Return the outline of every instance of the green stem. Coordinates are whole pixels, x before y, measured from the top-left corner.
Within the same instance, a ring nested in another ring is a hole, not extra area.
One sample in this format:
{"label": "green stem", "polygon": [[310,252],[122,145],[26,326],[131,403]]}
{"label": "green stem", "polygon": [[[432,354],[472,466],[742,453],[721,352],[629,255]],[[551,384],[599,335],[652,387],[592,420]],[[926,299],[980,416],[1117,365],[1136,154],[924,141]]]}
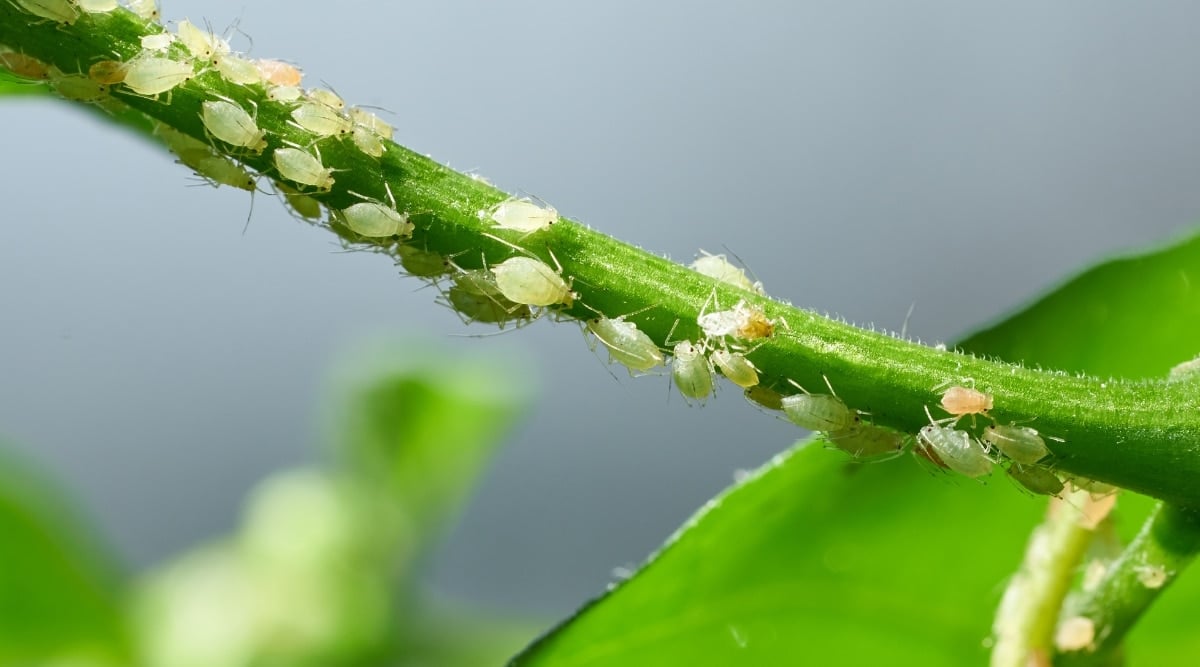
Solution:
{"label": "green stem", "polygon": [[1042,664],[1034,656],[1045,658],[1052,654],[1052,642],[1057,618],[1078,566],[1092,538],[1096,525],[1094,520],[1081,520],[1080,510],[1086,518],[1089,511],[1094,511],[1106,500],[1094,501],[1086,491],[1072,491],[1060,499],[1052,499],[1046,519],[1032,532],[1021,567],[1009,583],[999,607],[993,627],[995,641],[990,662],[992,667],[1025,667],[1030,664]]}
{"label": "green stem", "polygon": [[1082,650],[1060,654],[1054,664],[1077,666],[1107,665],[1119,651],[1125,635],[1149,607],[1169,586],[1180,572],[1190,564],[1200,549],[1200,514],[1160,503],[1154,509],[1133,541],[1108,568],[1100,582],[1067,607],[1061,618],[1084,617],[1094,624],[1096,635],[1093,645]]}
{"label": "green stem", "polygon": [[[612,317],[626,314],[663,349],[674,325],[673,340],[700,339],[696,316],[743,300],[762,309],[777,324],[777,333],[754,347],[749,356],[761,371],[763,385],[784,393],[794,393],[790,380],[817,391],[827,376],[842,400],[880,424],[913,434],[927,422],[925,406],[938,406],[939,393],[933,387],[969,382],[995,396],[994,416],[1003,421],[1037,419],[1039,431],[1062,440],[1050,440],[1054,466],[1063,471],[1123,486],[1182,505],[1200,506],[1200,410],[1200,388],[1183,383],[1108,381],[1025,368],[928,347],[850,326],[713,280],[566,219],[550,229],[526,236],[497,231],[477,215],[508,195],[391,142],[382,159],[370,158],[344,139],[320,142],[323,164],[338,169],[332,191],[316,197],[328,207],[343,208],[360,201],[352,192],[386,201],[384,182],[395,195],[397,208],[410,213],[417,228],[411,244],[453,258],[466,270],[496,264],[515,253],[494,234],[549,262],[556,257],[579,296],[573,307],[559,310],[558,315],[589,319],[597,311]],[[102,15],[82,15],[71,27],[33,20],[9,2],[0,2],[0,42],[72,73],[84,71],[95,61],[138,56],[141,36],[161,31],[161,26],[141,20],[123,9]],[[232,155],[267,177],[275,174],[270,154],[286,142],[309,145],[314,137],[289,122],[290,108],[267,100],[262,86],[236,86],[209,70],[157,101],[138,96],[118,83],[111,96],[136,111],[198,139],[206,140],[200,117],[201,103],[220,95],[257,110],[257,124],[267,132],[268,149],[261,153]],[[329,227],[350,244],[368,243],[337,224]],[[376,243],[381,252],[395,253],[394,240]],[[172,57],[185,58],[182,47],[175,45]]]}

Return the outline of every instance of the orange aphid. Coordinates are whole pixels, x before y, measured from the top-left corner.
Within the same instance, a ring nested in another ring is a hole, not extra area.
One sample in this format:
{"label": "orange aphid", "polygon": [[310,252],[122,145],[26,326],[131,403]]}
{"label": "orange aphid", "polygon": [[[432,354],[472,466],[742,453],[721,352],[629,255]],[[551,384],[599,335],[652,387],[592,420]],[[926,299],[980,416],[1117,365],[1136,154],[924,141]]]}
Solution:
{"label": "orange aphid", "polygon": [[256,67],[268,83],[279,86],[297,86],[302,82],[303,73],[293,65],[279,60],[265,59],[255,60]]}
{"label": "orange aphid", "polygon": [[981,414],[986,416],[988,411],[993,408],[993,399],[992,395],[970,388],[959,386],[952,386],[944,392],[941,401],[941,407],[956,418],[960,418],[967,415]]}
{"label": "orange aphid", "polygon": [[42,80],[49,78],[50,74],[49,66],[37,59],[18,52],[2,52],[0,56],[0,66],[7,69],[18,76],[29,79]]}

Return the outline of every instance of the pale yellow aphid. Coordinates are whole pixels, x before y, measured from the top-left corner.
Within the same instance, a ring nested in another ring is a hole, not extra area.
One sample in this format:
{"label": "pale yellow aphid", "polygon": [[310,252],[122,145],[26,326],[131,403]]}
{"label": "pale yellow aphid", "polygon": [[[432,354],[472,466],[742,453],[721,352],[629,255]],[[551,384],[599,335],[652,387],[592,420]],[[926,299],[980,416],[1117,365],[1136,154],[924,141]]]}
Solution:
{"label": "pale yellow aphid", "polygon": [[294,66],[279,60],[262,59],[254,61],[256,66],[262,74],[265,81],[276,86],[286,86],[290,87],[299,86],[303,77],[302,72]]}
{"label": "pale yellow aphid", "polygon": [[758,369],[743,354],[723,348],[719,348],[712,351],[711,356],[711,361],[722,374],[737,386],[748,389],[759,383]]}
{"label": "pale yellow aphid", "polygon": [[52,71],[50,82],[52,88],[61,96],[66,99],[88,103],[94,103],[99,102],[109,97],[109,85],[99,83],[84,75],[55,75]]}
{"label": "pale yellow aphid", "polygon": [[956,420],[968,415],[982,415],[987,416],[987,412],[993,408],[993,396],[972,388],[957,386],[952,386],[943,393],[941,400],[941,405],[944,410],[953,416]]}
{"label": "pale yellow aphid", "polygon": [[497,204],[487,211],[483,211],[480,216],[492,220],[497,228],[532,234],[547,229],[559,220],[558,212],[551,206],[543,207],[526,198],[509,198]]}
{"label": "pale yellow aphid", "polygon": [[180,41],[198,60],[211,61],[231,52],[230,46],[225,40],[208,31],[202,30],[186,19],[177,22],[176,31]]}
{"label": "pale yellow aphid", "polygon": [[713,255],[701,250],[702,256],[696,259],[689,268],[703,275],[736,287],[761,294],[764,292],[760,283],[752,282],[747,276],[744,269],[737,267],[727,260],[726,256],[722,254]]}
{"label": "pale yellow aphid", "polygon": [[320,138],[349,134],[352,129],[352,123],[333,109],[321,103],[313,102],[304,102],[292,111],[291,115],[296,125]]}
{"label": "pale yellow aphid", "polygon": [[256,153],[261,153],[267,146],[265,131],[258,127],[254,118],[240,106],[228,100],[203,101],[201,118],[208,133],[231,146],[247,148]]}
{"label": "pale yellow aphid", "polygon": [[215,186],[226,185],[252,192],[256,191],[257,187],[256,178],[244,168],[222,155],[211,154],[201,157],[193,163],[188,163],[197,173]]}
{"label": "pale yellow aphid", "polygon": [[92,80],[102,84],[111,85],[123,82],[126,74],[126,67],[124,63],[118,61],[108,60],[102,60],[92,64],[89,68],[88,75]]}
{"label": "pale yellow aphid", "polygon": [[371,112],[359,107],[351,107],[348,112],[351,119],[355,124],[371,131],[383,139],[390,140],[393,138],[394,128],[390,125]]}
{"label": "pale yellow aphid", "polygon": [[11,0],[16,6],[33,15],[61,24],[73,25],[79,17],[80,12],[76,5],[69,0]]}
{"label": "pale yellow aphid", "polygon": [[155,34],[146,35],[141,38],[140,43],[143,49],[147,51],[157,52],[166,51],[175,40],[175,35],[168,32],[163,32]]}
{"label": "pale yellow aphid", "polygon": [[740,300],[732,309],[702,314],[697,319],[697,323],[708,338],[720,338],[726,336],[732,336],[746,340],[755,340],[768,337],[774,334],[774,323],[766,317],[762,309]]}
{"label": "pale yellow aphid", "polygon": [[252,85],[261,83],[263,79],[262,74],[252,61],[233,54],[225,54],[215,60],[216,68],[229,82],[240,85]]}
{"label": "pale yellow aphid", "polygon": [[12,51],[0,53],[0,66],[21,77],[36,80],[44,80],[50,77],[50,67],[40,60],[24,54]]}
{"label": "pale yellow aphid", "polygon": [[195,74],[192,64],[188,62],[179,62],[166,57],[146,56],[135,59],[127,65],[124,85],[134,92],[142,95],[153,96],[170,91],[193,78]]}
{"label": "pale yellow aphid", "polygon": [[1168,580],[1171,574],[1162,565],[1140,565],[1133,568],[1137,575],[1138,581],[1147,588],[1154,589],[1162,588]]}
{"label": "pale yellow aphid", "polygon": [[115,10],[118,6],[117,0],[75,0],[78,6],[84,13],[97,14],[108,13]]}
{"label": "pale yellow aphid", "polygon": [[395,201],[388,185],[384,184],[391,205],[390,207],[374,201],[367,201],[353,205],[335,213],[350,229],[361,236],[371,238],[380,238],[398,236],[411,236],[415,226],[410,222],[407,214],[395,211]]}
{"label": "pale yellow aphid", "polygon": [[1054,638],[1055,647],[1062,652],[1080,651],[1092,647],[1096,636],[1096,629],[1094,621],[1086,617],[1080,616],[1075,616],[1062,621],[1056,630]]}
{"label": "pale yellow aphid", "polygon": [[609,350],[610,361],[616,361],[627,367],[631,374],[635,371],[645,372],[663,363],[663,356],[656,343],[633,322],[625,321],[624,316],[615,318],[600,317],[586,321],[586,329]]}
{"label": "pale yellow aphid", "polygon": [[289,102],[298,100],[302,96],[303,92],[298,86],[273,86],[267,90],[267,99],[276,102]]}
{"label": "pale yellow aphid", "polygon": [[307,91],[307,97],[315,102],[326,106],[337,111],[340,111],[345,108],[345,103],[343,99],[334,92],[324,89],[314,88]]}
{"label": "pale yellow aphid", "polygon": [[319,159],[297,148],[285,147],[276,150],[273,155],[274,164],[282,177],[302,185],[311,186],[323,191],[329,191],[335,181],[332,168],[325,168]]}
{"label": "pale yellow aphid", "polygon": [[673,348],[671,366],[673,382],[685,399],[696,399],[702,403],[713,393],[715,382],[713,364],[704,353],[703,346],[684,340],[676,344]]}
{"label": "pale yellow aphid", "polygon": [[535,258],[517,256],[508,259],[491,268],[498,288],[503,296],[516,303],[532,306],[573,305],[575,296],[570,287],[560,274],[543,262]]}
{"label": "pale yellow aphid", "polygon": [[127,0],[127,6],[132,12],[144,20],[157,21],[160,19],[160,15],[157,0]]}
{"label": "pale yellow aphid", "polygon": [[378,158],[384,154],[385,150],[385,145],[377,135],[365,128],[360,126],[355,126],[352,133],[352,140],[356,147],[365,154]]}

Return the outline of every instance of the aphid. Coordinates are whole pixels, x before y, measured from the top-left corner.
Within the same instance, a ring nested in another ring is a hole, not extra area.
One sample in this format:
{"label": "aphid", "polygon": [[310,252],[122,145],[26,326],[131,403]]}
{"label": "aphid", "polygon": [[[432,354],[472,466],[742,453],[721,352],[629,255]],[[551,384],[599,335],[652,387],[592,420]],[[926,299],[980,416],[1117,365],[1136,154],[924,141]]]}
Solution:
{"label": "aphid", "polygon": [[751,281],[746,275],[744,270],[730,263],[723,254],[712,255],[702,250],[703,255],[696,260],[688,267],[701,274],[730,285],[761,294],[763,293],[762,285]]}
{"label": "aphid", "polygon": [[286,147],[275,150],[273,157],[274,164],[282,177],[302,185],[311,186],[326,192],[330,190],[335,181],[332,168],[325,168],[319,159],[297,148]]}
{"label": "aphid", "polygon": [[160,18],[160,14],[157,2],[157,0],[127,0],[128,9],[144,20],[155,21],[157,22]]}
{"label": "aphid", "polygon": [[1059,496],[1064,489],[1064,485],[1057,475],[1042,466],[1014,464],[1008,468],[1007,475],[1027,490],[1036,495]]}
{"label": "aphid", "polygon": [[170,91],[193,78],[195,74],[192,64],[187,62],[179,62],[165,57],[147,56],[137,58],[127,65],[124,83],[129,89],[141,95],[153,96]]}
{"label": "aphid", "polygon": [[440,254],[432,251],[417,248],[412,245],[399,245],[396,250],[399,257],[399,263],[407,273],[413,276],[427,278],[433,278],[453,272],[453,267],[449,261]]}
{"label": "aphid", "polygon": [[307,90],[307,96],[314,101],[337,111],[340,111],[345,108],[345,103],[343,99],[334,92],[324,89],[315,88]]}
{"label": "aphid", "polygon": [[256,178],[239,165],[224,156],[215,154],[211,154],[192,160],[181,159],[199,175],[206,179],[215,186],[226,185],[253,192],[258,188]]}
{"label": "aphid", "polygon": [[126,71],[124,63],[118,61],[108,60],[102,60],[92,64],[89,68],[88,76],[97,83],[109,85],[120,83],[124,81]]}
{"label": "aphid", "polygon": [[44,80],[50,77],[50,67],[41,61],[25,54],[12,51],[0,53],[0,66],[21,77],[36,80]]}
{"label": "aphid", "polygon": [[265,81],[276,86],[299,86],[303,77],[302,72],[294,66],[279,60],[260,60],[255,61],[256,66],[262,74]]}
{"label": "aphid", "polygon": [[364,127],[359,126],[355,126],[352,132],[352,140],[356,147],[365,154],[377,158],[382,156],[385,151],[385,146],[378,136]]}
{"label": "aphid", "polygon": [[321,203],[312,197],[300,193],[294,189],[282,183],[276,183],[276,186],[284,196],[285,200],[290,208],[303,218],[311,220],[321,219],[323,210]]}
{"label": "aphid", "polygon": [[199,60],[209,61],[229,53],[231,49],[228,43],[223,39],[208,31],[203,30],[193,24],[188,19],[183,19],[175,26],[179,41]]}
{"label": "aphid", "polygon": [[447,293],[447,301],[451,307],[470,321],[497,324],[502,328],[511,320],[530,321],[534,320],[533,312],[528,305],[515,303],[509,300],[501,293],[493,275],[485,270],[458,272],[452,279],[454,283]]}
{"label": "aphid", "polygon": [[1147,588],[1152,589],[1157,589],[1163,587],[1169,578],[1170,574],[1162,565],[1140,565],[1133,568],[1137,575],[1138,581]]}
{"label": "aphid", "polygon": [[825,378],[826,383],[830,390],[830,394],[812,394],[793,381],[789,380],[792,385],[800,389],[802,393],[786,396],[781,401],[781,407],[790,421],[802,427],[813,431],[830,432],[846,431],[856,425],[859,421],[857,412],[851,409],[835,394],[829,381]]}
{"label": "aphid", "polygon": [[908,436],[892,429],[860,422],[845,430],[827,433],[826,440],[838,448],[857,459],[869,459],[899,456],[903,451],[908,441]]}
{"label": "aphid", "polygon": [[1186,382],[1191,382],[1200,379],[1200,358],[1196,358],[1179,364],[1171,368],[1168,374],[1167,383]]}
{"label": "aphid", "polygon": [[166,51],[175,40],[175,35],[168,32],[162,32],[143,36],[140,41],[142,48],[148,51],[152,51],[157,52]]}
{"label": "aphid", "polygon": [[1009,425],[990,425],[983,430],[982,439],[985,443],[995,447],[1011,459],[1020,464],[1034,464],[1050,453],[1042,438],[1035,429],[1023,426]]}
{"label": "aphid", "polygon": [[237,104],[227,100],[210,100],[202,103],[201,119],[207,132],[222,141],[232,146],[247,148],[256,153],[261,153],[267,146],[264,131],[258,127],[254,118]]}
{"label": "aphid", "polygon": [[952,415],[956,420],[968,415],[974,415],[978,414],[987,416],[987,412],[993,408],[993,397],[989,394],[970,388],[959,386],[951,386],[942,394],[941,405],[944,410]]}
{"label": "aphid", "polygon": [[76,0],[77,5],[84,13],[97,14],[108,13],[115,10],[118,6],[117,0]]}
{"label": "aphid", "polygon": [[558,212],[552,207],[548,206],[544,208],[527,198],[509,198],[497,204],[487,211],[482,213],[489,219],[493,221],[498,228],[531,234],[547,229],[559,220]]}
{"label": "aphid", "polygon": [[774,390],[761,385],[755,385],[745,389],[744,394],[746,399],[764,408],[777,411],[782,410],[782,395]]}
{"label": "aphid", "polygon": [[155,136],[159,137],[169,150],[178,155],[190,152],[198,152],[212,154],[212,150],[209,145],[171,127],[161,123],[156,123],[153,132]]}
{"label": "aphid", "polygon": [[1081,616],[1075,616],[1062,621],[1057,628],[1054,639],[1055,647],[1062,652],[1068,652],[1084,650],[1092,646],[1096,635],[1095,623],[1091,619]]}
{"label": "aphid", "polygon": [[232,54],[225,54],[215,60],[215,66],[222,76],[232,83],[240,85],[249,85],[260,84],[263,80],[263,76],[253,62]]}
{"label": "aphid", "polygon": [[507,259],[492,268],[498,288],[505,297],[514,302],[531,306],[572,305],[575,297],[569,285],[557,271],[538,259],[518,256]]}
{"label": "aphid", "polygon": [[302,96],[302,90],[296,86],[271,86],[267,92],[267,99],[276,102],[289,102],[297,100]]}
{"label": "aphid", "polygon": [[[608,349],[611,361],[616,361],[626,366],[631,372],[636,371],[645,372],[663,363],[663,356],[656,343],[633,322],[625,321],[624,316],[616,318],[599,317],[587,321],[586,328]],[[557,278],[562,279],[556,274],[552,274]],[[530,304],[534,305],[550,305],[548,304]]]}
{"label": "aphid", "polygon": [[351,107],[348,112],[349,116],[354,123],[359,126],[367,129],[374,133],[383,139],[390,140],[393,138],[394,128],[373,113],[359,107]]}
{"label": "aphid", "polygon": [[297,125],[321,138],[349,134],[353,128],[351,122],[326,105],[314,102],[305,102],[292,111],[291,115]]}
{"label": "aphid", "polygon": [[31,14],[60,24],[73,25],[79,16],[79,11],[75,4],[68,0],[10,0],[18,7]]}
{"label": "aphid", "polygon": [[703,332],[710,338],[720,338],[726,336],[733,336],[746,340],[755,340],[771,336],[774,332],[774,324],[768,319],[760,308],[748,304],[744,301],[739,301],[731,310],[701,314],[696,320]]}
{"label": "aphid", "polygon": [[919,442],[924,446],[933,450],[946,467],[969,477],[979,477],[990,473],[993,464],[982,444],[965,432],[931,423],[921,429],[918,435]]}
{"label": "aphid", "polygon": [[686,340],[674,345],[671,366],[673,382],[685,398],[695,399],[704,402],[713,392],[715,382],[713,364],[705,355],[703,347]]}
{"label": "aphid", "polygon": [[759,380],[757,369],[743,354],[723,348],[712,350],[711,361],[722,374],[737,386],[748,389],[758,384]]}
{"label": "aphid", "polygon": [[84,75],[61,75],[51,77],[51,87],[61,96],[65,99],[88,103],[94,103],[106,99],[109,95],[109,86],[99,83]]}
{"label": "aphid", "polygon": [[379,238],[397,236],[411,236],[415,226],[409,220],[408,214],[395,211],[395,202],[389,186],[384,185],[391,203],[390,207],[374,201],[365,201],[336,212],[337,216],[353,231],[361,236],[371,238]]}

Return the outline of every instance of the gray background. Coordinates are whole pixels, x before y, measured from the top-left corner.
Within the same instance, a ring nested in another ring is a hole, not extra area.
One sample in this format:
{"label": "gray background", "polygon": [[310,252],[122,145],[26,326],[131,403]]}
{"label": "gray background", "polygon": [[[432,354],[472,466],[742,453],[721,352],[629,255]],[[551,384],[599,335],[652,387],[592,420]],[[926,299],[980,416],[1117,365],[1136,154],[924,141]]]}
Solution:
{"label": "gray background", "polygon": [[[502,187],[540,195],[565,213],[625,240],[688,262],[699,248],[736,250],[777,298],[897,330],[915,301],[909,331],[931,341],[952,338],[1030,298],[1098,257],[1167,239],[1187,229],[1200,212],[1200,6],[1195,3],[756,2],[718,7],[686,2],[348,2],[301,5],[283,1],[170,1],[164,9],[165,19],[207,19],[220,28],[238,16],[259,57],[285,57],[304,65],[309,82],[329,81],[351,102],[391,108],[399,141],[460,169],[476,169]],[[497,459],[433,566],[429,579],[445,595],[518,612],[559,616],[602,588],[613,568],[637,562],[740,468],[754,467],[801,434],[750,407],[732,390],[698,410],[669,395],[665,377],[613,381],[573,326],[541,323],[514,334],[485,338],[451,338],[471,331],[378,256],[338,253],[329,234],[297,224],[270,197],[260,196],[245,236],[246,193],[187,187],[188,173],[159,151],[52,102],[0,103],[6,212],[0,231],[0,430],[69,483],[131,565],[143,566],[233,526],[243,494],[262,474],[312,457],[324,385],[336,356],[366,336],[392,331],[434,337],[450,346],[523,352],[545,396]]]}

